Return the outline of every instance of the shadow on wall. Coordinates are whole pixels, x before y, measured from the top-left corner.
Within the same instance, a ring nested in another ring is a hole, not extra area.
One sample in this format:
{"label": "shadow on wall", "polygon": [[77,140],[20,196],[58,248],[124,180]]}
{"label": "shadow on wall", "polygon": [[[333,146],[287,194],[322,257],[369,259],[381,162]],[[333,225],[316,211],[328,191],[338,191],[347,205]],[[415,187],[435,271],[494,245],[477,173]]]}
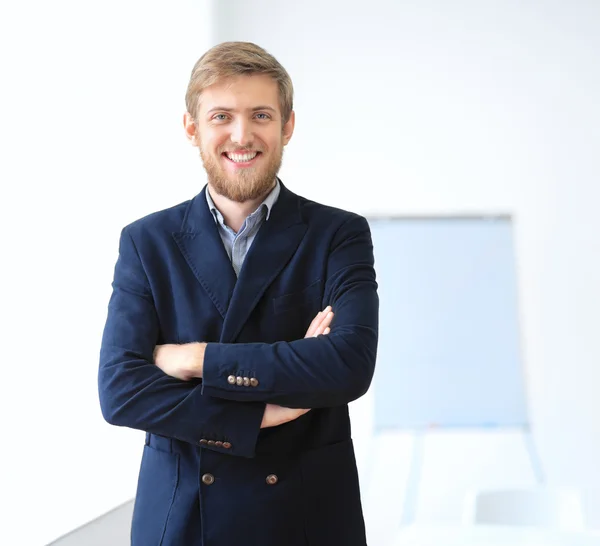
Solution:
{"label": "shadow on wall", "polygon": [[90,522],[76,529],[48,545],[49,546],[104,546],[108,545],[115,546],[130,546],[130,534],[134,500],[132,499]]}

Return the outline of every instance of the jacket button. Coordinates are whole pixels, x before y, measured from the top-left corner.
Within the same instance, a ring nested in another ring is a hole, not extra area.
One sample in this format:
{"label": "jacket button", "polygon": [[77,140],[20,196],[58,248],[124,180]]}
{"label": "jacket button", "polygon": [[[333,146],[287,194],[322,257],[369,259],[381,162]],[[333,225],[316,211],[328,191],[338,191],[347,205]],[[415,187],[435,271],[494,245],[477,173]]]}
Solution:
{"label": "jacket button", "polygon": [[207,445],[208,443],[209,442],[205,439],[201,439],[199,442],[200,445]]}
{"label": "jacket button", "polygon": [[278,479],[277,475],[273,474],[269,474],[266,479],[266,483],[269,485],[274,485],[278,483]]}
{"label": "jacket button", "polygon": [[248,377],[244,377],[243,380],[243,385],[246,387],[250,386],[250,379]]}
{"label": "jacket button", "polygon": [[232,385],[236,383],[236,377],[233,375],[229,375],[227,381],[228,379],[228,383]]}
{"label": "jacket button", "polygon": [[257,387],[259,383],[257,379],[255,378],[251,378],[250,381],[250,385],[253,387]]}
{"label": "jacket button", "polygon": [[216,447],[223,447],[223,442],[221,441],[216,441],[215,444]]}
{"label": "jacket button", "polygon": [[243,382],[243,378],[241,376],[237,376],[236,379],[236,385],[238,386],[242,386]]}
{"label": "jacket button", "polygon": [[215,479],[213,475],[209,473],[207,473],[202,476],[202,482],[206,485],[211,485],[214,483]]}
{"label": "jacket button", "polygon": [[215,446],[215,441],[211,440],[210,440],[207,442],[208,446]]}
{"label": "jacket button", "polygon": [[229,442],[223,442],[223,448],[228,449],[230,449],[232,446],[233,445]]}

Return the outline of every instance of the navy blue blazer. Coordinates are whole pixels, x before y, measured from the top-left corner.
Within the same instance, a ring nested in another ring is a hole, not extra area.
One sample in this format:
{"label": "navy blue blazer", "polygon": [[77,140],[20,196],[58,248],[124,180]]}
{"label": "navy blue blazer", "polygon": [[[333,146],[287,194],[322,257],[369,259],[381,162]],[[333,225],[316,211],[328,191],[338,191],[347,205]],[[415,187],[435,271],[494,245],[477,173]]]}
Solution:
{"label": "navy blue blazer", "polygon": [[[365,546],[366,540],[347,404],[367,392],[374,372],[378,334],[378,301],[371,236],[367,222],[362,216],[309,201],[282,187],[279,199],[256,236],[237,279],[202,191],[192,200],[143,218],[123,228],[100,355],[99,391],[102,414],[109,423],[146,431],[132,526],[133,546]],[[153,352],[157,344],[207,341],[203,380],[181,381],[167,375],[153,364]],[[259,429],[266,403],[313,409],[302,417],[278,427]],[[330,304],[335,314],[330,335],[302,339],[315,314]]]}

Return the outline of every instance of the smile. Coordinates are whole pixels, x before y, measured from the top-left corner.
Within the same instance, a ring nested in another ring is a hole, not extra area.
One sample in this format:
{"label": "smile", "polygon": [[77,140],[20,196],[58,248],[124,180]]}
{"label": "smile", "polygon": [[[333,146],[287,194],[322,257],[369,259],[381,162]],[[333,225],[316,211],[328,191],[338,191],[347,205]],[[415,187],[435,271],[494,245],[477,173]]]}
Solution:
{"label": "smile", "polygon": [[242,164],[251,162],[261,153],[259,152],[234,153],[226,152],[222,155],[231,161],[237,164]]}

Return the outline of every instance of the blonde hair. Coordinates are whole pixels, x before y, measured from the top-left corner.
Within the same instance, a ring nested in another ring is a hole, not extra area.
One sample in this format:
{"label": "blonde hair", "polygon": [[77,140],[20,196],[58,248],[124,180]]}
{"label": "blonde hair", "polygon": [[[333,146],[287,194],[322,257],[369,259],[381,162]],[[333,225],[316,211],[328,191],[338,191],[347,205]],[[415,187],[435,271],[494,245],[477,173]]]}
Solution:
{"label": "blonde hair", "polygon": [[289,120],[293,107],[293,87],[291,79],[284,67],[270,54],[259,46],[250,42],[224,42],[208,50],[195,64],[192,71],[185,98],[187,110],[195,119],[201,93],[206,88],[223,78],[244,75],[264,74],[270,76],[277,82],[279,89],[279,102],[284,125]]}

